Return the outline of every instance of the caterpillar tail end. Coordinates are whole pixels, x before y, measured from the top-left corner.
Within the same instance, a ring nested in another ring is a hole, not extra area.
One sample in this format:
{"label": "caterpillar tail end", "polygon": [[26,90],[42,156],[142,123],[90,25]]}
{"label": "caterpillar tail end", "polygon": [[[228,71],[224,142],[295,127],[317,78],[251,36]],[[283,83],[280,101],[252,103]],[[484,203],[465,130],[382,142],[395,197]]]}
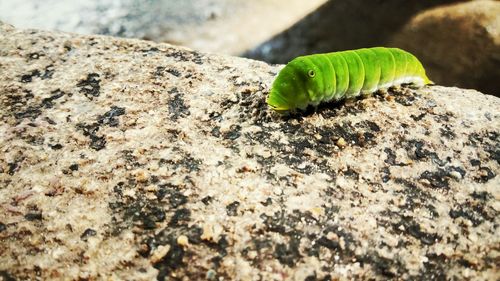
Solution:
{"label": "caterpillar tail end", "polygon": [[433,85],[436,84],[425,75],[424,76],[424,85],[428,85],[431,84]]}

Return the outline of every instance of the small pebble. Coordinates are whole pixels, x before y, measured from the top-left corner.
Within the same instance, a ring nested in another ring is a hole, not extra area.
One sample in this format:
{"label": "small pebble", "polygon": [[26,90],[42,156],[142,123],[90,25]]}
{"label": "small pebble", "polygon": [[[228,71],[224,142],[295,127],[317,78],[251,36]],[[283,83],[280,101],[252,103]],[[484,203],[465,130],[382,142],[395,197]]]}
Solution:
{"label": "small pebble", "polygon": [[338,147],[343,148],[347,146],[347,143],[344,138],[340,138],[336,141],[338,142],[336,143]]}
{"label": "small pebble", "polygon": [[181,235],[177,238],[177,242],[180,246],[187,247],[189,245],[189,241],[187,236],[183,235]]}
{"label": "small pebble", "polygon": [[150,258],[150,260],[152,263],[156,263],[162,259],[168,252],[170,249],[170,245],[160,245],[159,247],[155,249]]}

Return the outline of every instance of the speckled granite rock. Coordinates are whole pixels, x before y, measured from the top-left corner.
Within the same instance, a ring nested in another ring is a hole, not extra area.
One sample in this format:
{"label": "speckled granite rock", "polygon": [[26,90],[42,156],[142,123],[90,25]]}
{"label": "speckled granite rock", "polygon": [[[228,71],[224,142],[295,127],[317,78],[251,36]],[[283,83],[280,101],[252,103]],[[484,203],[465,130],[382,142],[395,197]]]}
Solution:
{"label": "speckled granite rock", "polygon": [[5,279],[126,279],[131,280],[166,279],[254,280],[403,279],[456,279],[493,280],[498,277],[499,237],[500,99],[469,90],[436,86],[416,90],[404,88],[345,104],[323,108],[302,118],[281,119],[268,111],[264,99],[278,67],[251,60],[198,53],[178,47],[142,41],[14,29],[6,25],[0,25],[0,276]]}

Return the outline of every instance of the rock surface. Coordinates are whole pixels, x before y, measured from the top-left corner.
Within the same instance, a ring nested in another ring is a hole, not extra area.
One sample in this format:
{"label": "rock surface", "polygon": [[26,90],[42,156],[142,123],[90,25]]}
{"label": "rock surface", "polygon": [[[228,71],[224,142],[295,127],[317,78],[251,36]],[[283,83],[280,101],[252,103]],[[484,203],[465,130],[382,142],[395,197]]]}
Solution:
{"label": "rock surface", "polygon": [[474,91],[436,86],[419,89],[401,88],[343,104],[326,106],[302,117],[280,118],[266,108],[265,98],[278,67],[245,59],[198,53],[187,49],[143,41],[16,29],[0,24],[0,276],[4,279],[119,279],[136,280],[167,279],[251,280],[408,279],[456,279],[493,280],[498,277],[500,186],[500,99]]}
{"label": "rock surface", "polygon": [[[391,45],[399,46],[412,52],[423,61],[430,76],[436,82],[446,85],[454,85],[467,88],[473,88],[489,94],[500,96],[500,32],[500,1],[473,1],[440,7],[426,11],[412,18],[406,26],[391,39]],[[424,41],[425,47],[421,46]]]}

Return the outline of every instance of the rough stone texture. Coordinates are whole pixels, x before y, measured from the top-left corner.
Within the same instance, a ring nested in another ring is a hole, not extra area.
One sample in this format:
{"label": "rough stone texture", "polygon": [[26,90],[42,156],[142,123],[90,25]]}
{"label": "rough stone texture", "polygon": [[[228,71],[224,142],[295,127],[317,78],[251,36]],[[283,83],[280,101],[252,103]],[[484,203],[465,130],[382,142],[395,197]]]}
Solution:
{"label": "rough stone texture", "polygon": [[434,86],[417,90],[409,88],[394,89],[360,100],[325,107],[301,117],[281,118],[266,109],[265,98],[278,67],[251,60],[198,53],[178,47],[141,41],[15,29],[7,25],[0,25],[0,276],[4,279],[64,279],[191,280],[198,279],[221,280],[319,280],[452,279],[495,280],[498,276],[499,237],[500,99],[471,90]]}
{"label": "rough stone texture", "polygon": [[147,39],[159,42],[166,42],[189,47],[200,51],[233,54],[239,54],[254,47],[290,26],[325,2],[327,0],[287,0],[285,6],[283,0],[254,0],[250,1],[228,0],[98,0],[72,1],[48,0],[26,0],[20,1],[0,0],[0,20],[24,28],[32,28],[73,32],[84,34],[98,34]]}
{"label": "rough stone texture", "polygon": [[[492,95],[500,96],[499,80],[500,76],[500,1],[473,1],[440,7],[426,11],[414,17],[391,41],[391,45],[399,46],[412,52],[420,58],[425,64],[431,78],[441,84],[458,86],[468,88],[474,88]],[[423,48],[422,42],[426,42]]]}

